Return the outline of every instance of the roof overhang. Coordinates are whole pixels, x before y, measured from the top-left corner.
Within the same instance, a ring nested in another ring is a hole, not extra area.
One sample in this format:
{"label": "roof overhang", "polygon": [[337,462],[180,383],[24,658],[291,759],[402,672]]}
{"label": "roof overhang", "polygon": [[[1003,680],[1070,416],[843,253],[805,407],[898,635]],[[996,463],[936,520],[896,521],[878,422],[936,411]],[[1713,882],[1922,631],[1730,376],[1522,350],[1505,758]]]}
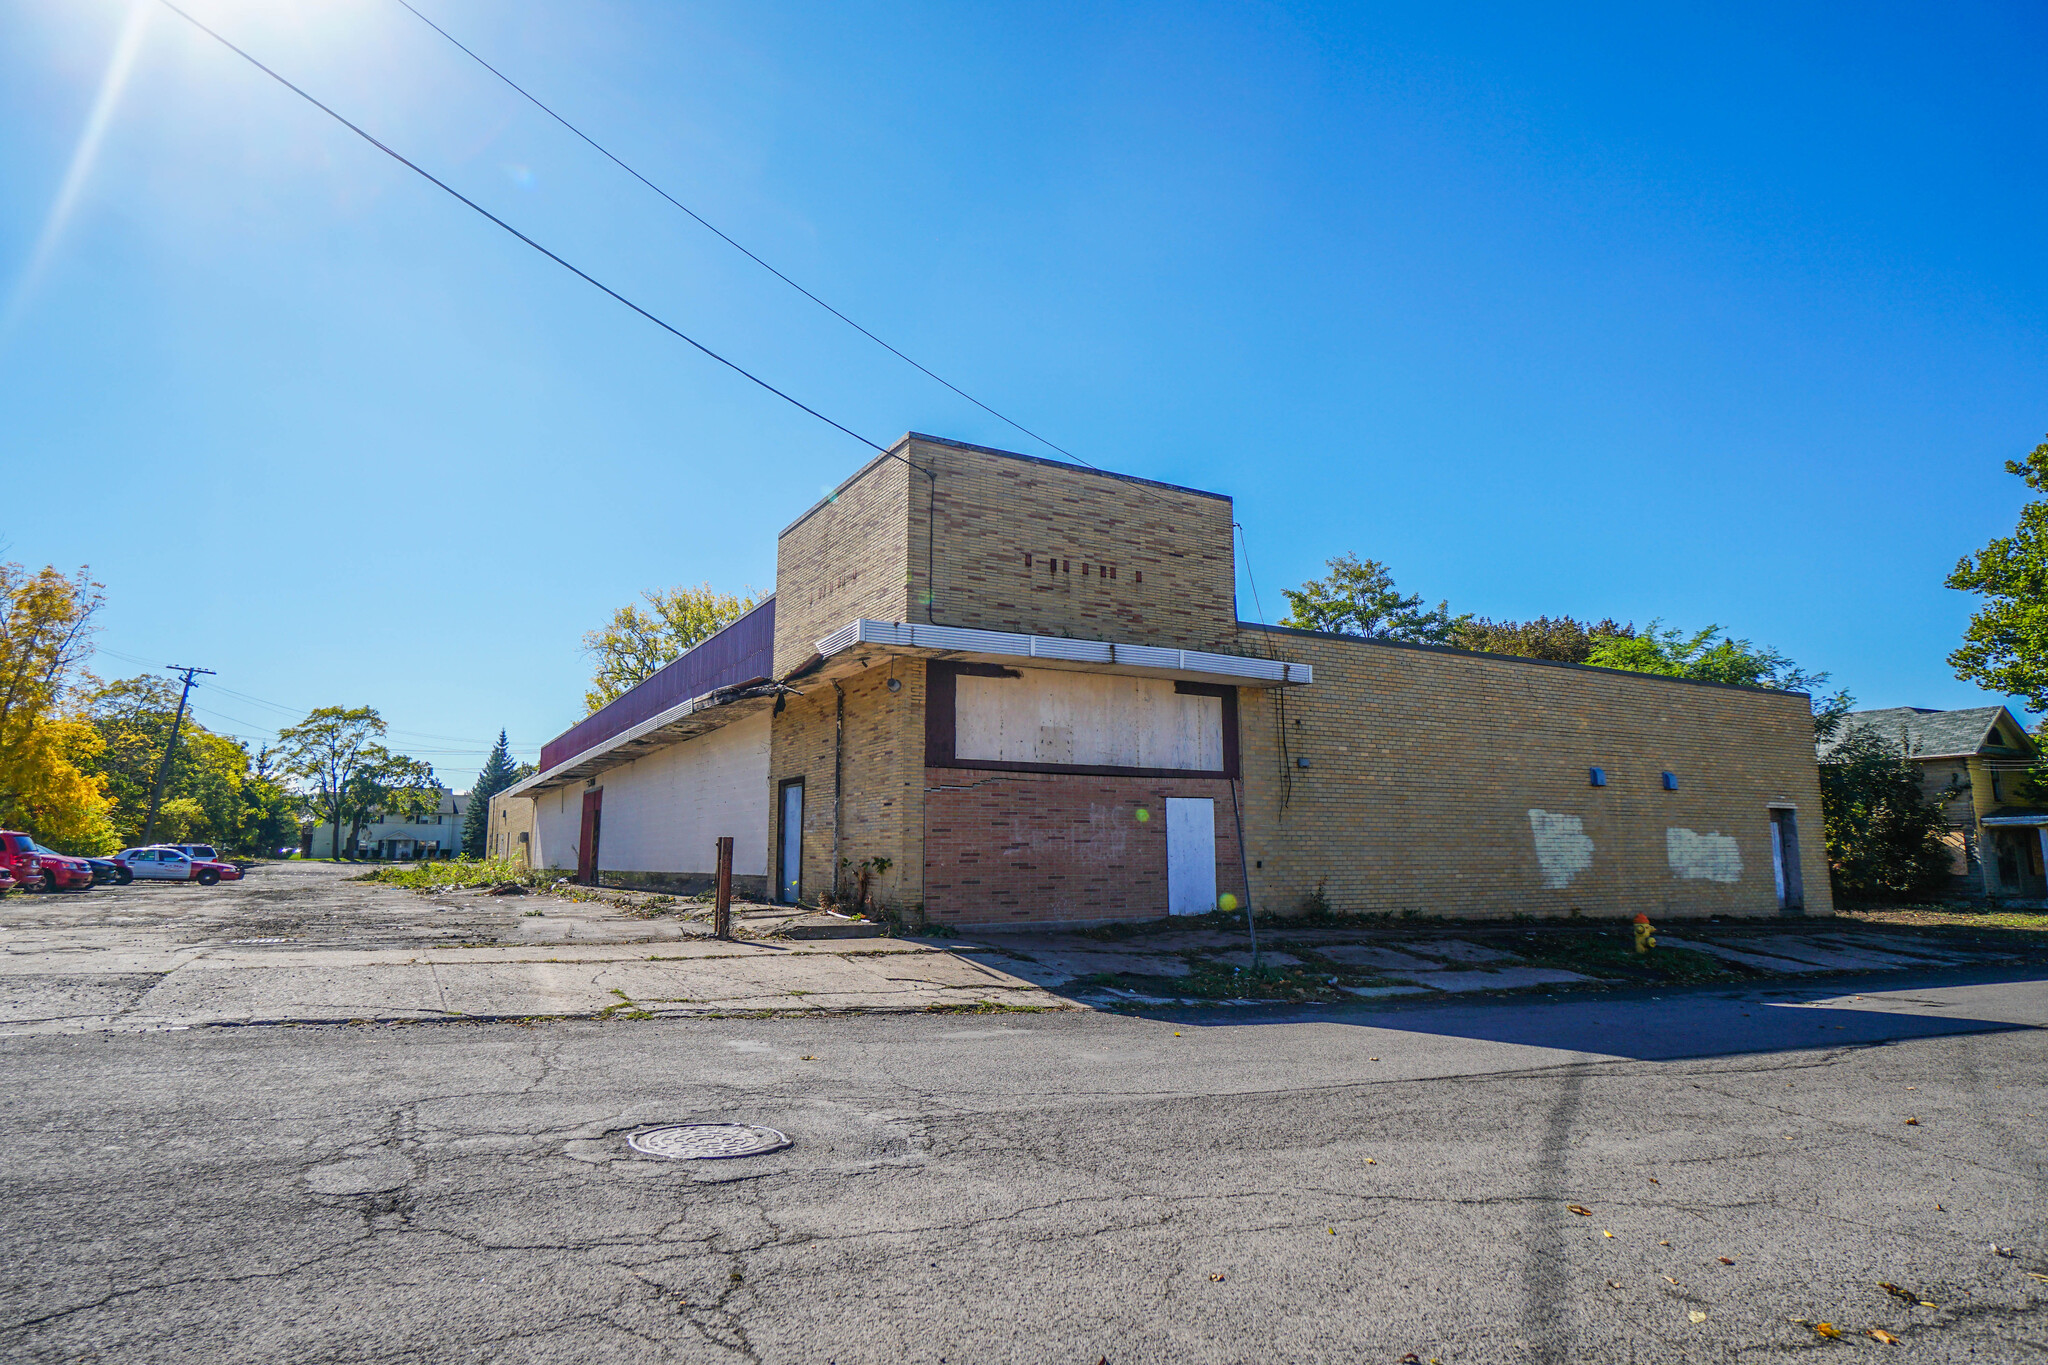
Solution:
{"label": "roof overhang", "polygon": [[2013,827],[2048,826],[2048,809],[2038,813],[1991,815],[1981,817],[1980,823],[1986,826]]}
{"label": "roof overhang", "polygon": [[783,688],[778,684],[764,681],[718,690],[684,701],[561,763],[505,789],[503,796],[529,796],[584,780],[610,768],[629,763],[653,751],[702,735],[770,707]]}
{"label": "roof overhang", "polygon": [[1237,686],[1271,688],[1312,684],[1313,670],[1308,663],[1134,644],[1007,633],[970,628],[859,619],[848,624],[817,643],[818,656],[828,663],[852,651],[941,659],[995,660],[1017,665],[1190,680]]}

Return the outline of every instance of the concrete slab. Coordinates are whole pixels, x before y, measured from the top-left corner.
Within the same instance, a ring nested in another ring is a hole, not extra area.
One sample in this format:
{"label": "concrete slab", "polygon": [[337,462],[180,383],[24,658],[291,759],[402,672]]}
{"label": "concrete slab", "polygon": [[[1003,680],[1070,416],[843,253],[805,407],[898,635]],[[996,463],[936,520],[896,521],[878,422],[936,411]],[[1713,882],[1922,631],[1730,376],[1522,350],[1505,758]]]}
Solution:
{"label": "concrete slab", "polygon": [[975,958],[1013,977],[1045,987],[1057,987],[1087,976],[1100,974],[1181,977],[1190,974],[1191,968],[1181,958],[1160,953],[1034,947],[1027,954],[1022,948],[995,951]]}
{"label": "concrete slab", "polygon": [[1386,969],[1429,970],[1437,968],[1439,963],[1389,948],[1357,944],[1333,944],[1314,950],[1323,958],[1346,965]]}
{"label": "concrete slab", "polygon": [[1665,933],[1658,933],[1659,946],[1694,950],[1731,962],[1774,973],[1803,974],[1828,970],[1820,965],[1784,957],[1771,956],[1702,939],[1681,939]]}
{"label": "concrete slab", "polygon": [[1445,939],[1415,941],[1407,946],[1418,953],[1449,961],[1469,963],[1481,963],[1518,960],[1510,953],[1461,940]]}
{"label": "concrete slab", "polygon": [[1426,995],[1431,993],[1429,988],[1421,986],[1383,986],[1363,987],[1345,986],[1339,988],[1356,997],[1372,999],[1409,995]]}
{"label": "concrete slab", "polygon": [[[1265,951],[1257,955],[1256,962],[1263,967],[1286,967],[1302,965],[1302,958],[1280,951]],[[1248,950],[1213,954],[1210,960],[1242,968],[1251,968],[1255,961],[1254,954]]]}
{"label": "concrete slab", "polygon": [[1446,971],[1403,974],[1410,980],[1435,990],[1457,993],[1480,991],[1517,989],[1542,985],[1583,983],[1597,979],[1575,973],[1551,968],[1507,967],[1496,971]]}
{"label": "concrete slab", "polygon": [[1752,951],[1801,963],[1823,970],[1885,970],[1926,965],[1918,960],[1868,949],[1852,948],[1833,948],[1813,940],[1777,935],[1764,942],[1738,941],[1733,945],[1744,951]]}

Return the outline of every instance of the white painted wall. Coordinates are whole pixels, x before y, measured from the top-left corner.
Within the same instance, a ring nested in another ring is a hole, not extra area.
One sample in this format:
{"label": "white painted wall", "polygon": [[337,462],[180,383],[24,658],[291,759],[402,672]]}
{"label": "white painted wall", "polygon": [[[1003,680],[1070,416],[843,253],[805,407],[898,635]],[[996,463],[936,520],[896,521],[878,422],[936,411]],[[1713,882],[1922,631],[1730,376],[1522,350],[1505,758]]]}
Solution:
{"label": "white painted wall", "polygon": [[963,675],[956,678],[955,757],[971,760],[1216,771],[1223,768],[1222,701],[1219,697],[1177,694],[1171,680],[1027,668],[1016,679]]}
{"label": "white painted wall", "polygon": [[[603,870],[708,874],[715,871],[715,838],[733,836],[735,874],[765,876],[769,811],[769,713],[764,711],[600,774],[599,784],[604,790],[599,858]],[[584,787],[576,784],[536,799],[535,865],[573,869],[576,865]]]}

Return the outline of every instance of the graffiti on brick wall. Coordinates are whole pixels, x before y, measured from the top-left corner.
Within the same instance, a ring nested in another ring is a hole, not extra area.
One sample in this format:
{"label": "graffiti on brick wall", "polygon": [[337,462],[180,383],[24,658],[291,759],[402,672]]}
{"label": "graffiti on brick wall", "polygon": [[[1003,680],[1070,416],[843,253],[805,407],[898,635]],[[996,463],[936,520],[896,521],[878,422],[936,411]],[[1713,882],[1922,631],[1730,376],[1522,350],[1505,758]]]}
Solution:
{"label": "graffiti on brick wall", "polygon": [[1673,827],[1666,830],[1667,858],[1673,874],[1683,879],[1704,880],[1726,883],[1740,882],[1743,862],[1735,838],[1714,833],[1701,834],[1689,829]]}
{"label": "graffiti on brick wall", "polygon": [[1528,813],[1539,869],[1546,889],[1563,889],[1576,875],[1589,869],[1592,863],[1594,848],[1593,840],[1585,834],[1581,817],[1532,809]]}

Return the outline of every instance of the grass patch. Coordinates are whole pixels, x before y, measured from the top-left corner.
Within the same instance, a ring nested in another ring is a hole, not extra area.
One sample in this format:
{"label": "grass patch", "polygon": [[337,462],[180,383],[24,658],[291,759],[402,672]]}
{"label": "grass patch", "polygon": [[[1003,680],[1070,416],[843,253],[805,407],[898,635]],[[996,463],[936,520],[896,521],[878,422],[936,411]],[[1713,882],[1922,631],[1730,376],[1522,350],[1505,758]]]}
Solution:
{"label": "grass patch", "polygon": [[395,886],[416,890],[454,889],[511,883],[527,887],[547,885],[563,875],[559,869],[531,869],[511,859],[459,857],[448,861],[424,862],[410,867],[380,866],[349,880]]}
{"label": "grass patch", "polygon": [[2039,932],[2048,931],[2048,911],[2031,911],[1990,909],[1978,910],[1933,905],[1923,906],[1900,906],[1845,909],[1838,912],[1840,918],[1868,924],[2018,930]]}

